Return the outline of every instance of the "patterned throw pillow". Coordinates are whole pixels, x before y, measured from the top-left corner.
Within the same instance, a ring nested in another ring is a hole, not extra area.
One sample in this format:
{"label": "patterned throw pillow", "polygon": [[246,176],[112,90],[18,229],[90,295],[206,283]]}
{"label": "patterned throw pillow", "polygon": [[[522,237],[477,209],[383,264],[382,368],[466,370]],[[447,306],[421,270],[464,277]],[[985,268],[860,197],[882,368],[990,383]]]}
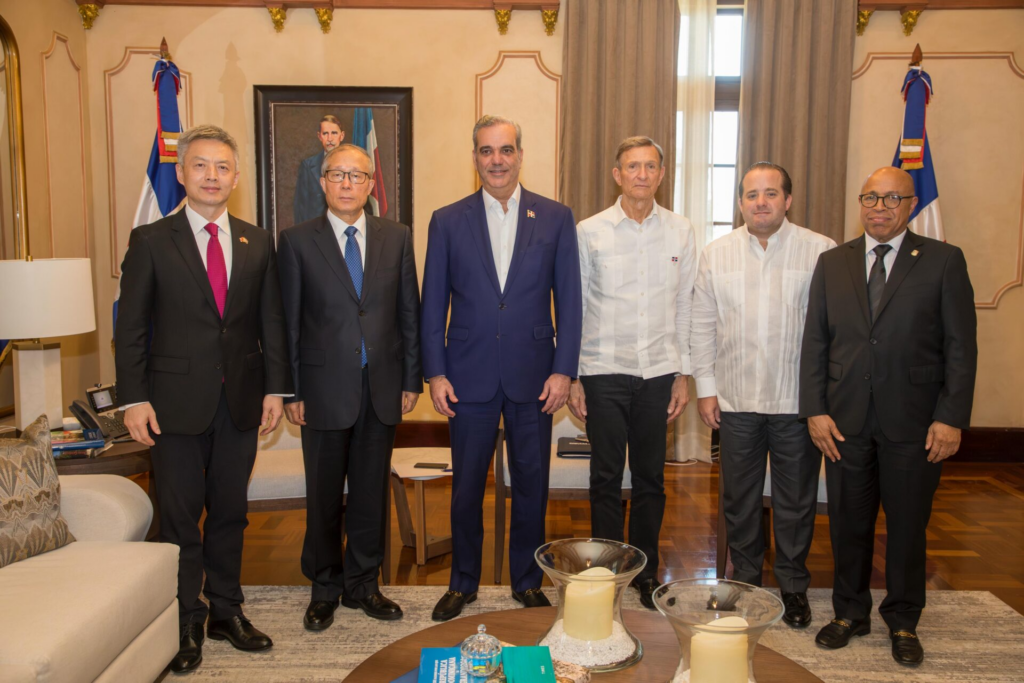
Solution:
{"label": "patterned throw pillow", "polygon": [[12,563],[59,548],[75,540],[60,513],[60,485],[51,447],[48,421],[45,414],[32,423],[23,433],[20,439],[0,439],[0,568]]}

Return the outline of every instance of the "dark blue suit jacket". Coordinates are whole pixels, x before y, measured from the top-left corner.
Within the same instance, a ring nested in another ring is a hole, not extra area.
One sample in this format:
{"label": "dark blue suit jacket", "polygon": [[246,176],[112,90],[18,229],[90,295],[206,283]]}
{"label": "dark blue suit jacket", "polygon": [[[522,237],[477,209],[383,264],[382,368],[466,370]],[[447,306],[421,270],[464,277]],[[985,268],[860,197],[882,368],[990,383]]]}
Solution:
{"label": "dark blue suit jacket", "polygon": [[319,181],[321,168],[325,153],[322,149],[321,151],[303,160],[300,164],[297,176],[293,208],[294,226],[325,215],[327,208],[325,196]]}
{"label": "dark blue suit jacket", "polygon": [[[554,372],[576,378],[581,338],[582,314],[580,269],[575,224],[571,210],[566,206],[522,189],[516,239],[504,292],[500,290],[489,237],[481,190],[434,213],[430,223],[423,286],[421,325],[421,345],[425,378],[446,374],[460,402],[480,403],[492,399],[500,386],[512,401],[524,403],[537,400],[548,377]],[[555,320],[551,320],[553,291]]]}

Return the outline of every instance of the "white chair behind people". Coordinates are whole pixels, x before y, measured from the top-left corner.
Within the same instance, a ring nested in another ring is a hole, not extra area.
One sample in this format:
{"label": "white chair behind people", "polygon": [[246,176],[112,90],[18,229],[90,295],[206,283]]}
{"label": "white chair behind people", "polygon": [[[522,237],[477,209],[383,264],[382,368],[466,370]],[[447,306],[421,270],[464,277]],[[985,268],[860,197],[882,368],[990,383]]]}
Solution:
{"label": "white chair behind people", "polygon": [[[563,408],[555,416],[552,433],[550,478],[549,483],[549,500],[589,500],[590,458],[557,458],[557,441],[562,436],[574,437],[585,432],[584,426],[571,417],[567,409]],[[494,580],[496,584],[501,584],[505,547],[505,525],[507,501],[512,495],[511,482],[504,442],[499,437],[494,460],[495,487],[494,554]],[[631,494],[631,474],[627,461],[622,484],[623,511],[627,510]]]}
{"label": "white chair behind people", "polygon": [[[728,541],[724,514],[723,479],[719,474],[719,498],[717,528],[717,550],[716,577],[725,578],[728,553]],[[766,551],[771,548],[772,537],[771,478],[770,463],[766,468],[766,473],[762,499],[763,508],[762,525],[762,531],[765,541]],[[816,515],[827,515],[827,497],[824,458],[823,457],[819,473],[816,508]]]}

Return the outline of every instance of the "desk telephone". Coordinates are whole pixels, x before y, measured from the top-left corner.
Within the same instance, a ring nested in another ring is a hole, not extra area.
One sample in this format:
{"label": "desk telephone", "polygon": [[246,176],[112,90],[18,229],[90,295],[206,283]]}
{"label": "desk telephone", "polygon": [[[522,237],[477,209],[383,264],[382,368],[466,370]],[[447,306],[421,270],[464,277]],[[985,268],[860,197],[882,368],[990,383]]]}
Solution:
{"label": "desk telephone", "polygon": [[116,394],[116,385],[98,385],[86,390],[88,403],[76,399],[69,408],[73,415],[80,423],[83,429],[100,429],[105,439],[115,439],[128,435],[129,431],[123,421],[122,413],[117,409]]}

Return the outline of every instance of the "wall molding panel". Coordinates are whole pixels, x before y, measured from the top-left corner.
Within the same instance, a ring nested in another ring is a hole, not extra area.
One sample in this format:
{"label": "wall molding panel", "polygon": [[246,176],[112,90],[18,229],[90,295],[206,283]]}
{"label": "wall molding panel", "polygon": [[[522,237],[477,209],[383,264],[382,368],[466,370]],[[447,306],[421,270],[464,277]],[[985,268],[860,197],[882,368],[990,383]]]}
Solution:
{"label": "wall molding panel", "polygon": [[89,257],[89,234],[83,89],[81,69],[71,50],[68,37],[54,31],[48,49],[41,54],[41,60],[44,145],[46,160],[49,226],[52,258]]}
{"label": "wall molding panel", "polygon": [[[1006,291],[1024,285],[1024,121],[1012,113],[1024,106],[1024,69],[1017,63],[1014,51],[987,51],[983,52],[925,52],[923,66],[935,79],[934,99],[928,108],[929,133],[936,162],[940,201],[947,239],[964,249],[975,287],[976,309],[996,309]],[[867,83],[882,68],[887,84],[897,71],[904,72],[911,55],[906,52],[869,52],[853,74],[856,101],[865,99],[865,89],[877,87]],[[897,129],[884,142],[891,160]],[[992,170],[997,160],[1004,170]],[[887,100],[885,108],[894,106]]]}
{"label": "wall molding panel", "polygon": [[[121,258],[126,250],[156,130],[156,101],[152,86],[152,71],[160,52],[159,47],[126,47],[119,63],[104,71],[105,100],[108,176],[111,278],[119,278]],[[179,67],[181,90],[177,99],[183,127],[187,129],[193,122],[192,74]]]}
{"label": "wall molding panel", "polygon": [[560,134],[561,76],[550,70],[544,63],[540,51],[500,51],[493,66],[485,72],[476,74],[476,120],[486,113],[505,115],[521,124],[523,131],[524,162],[522,171],[523,185],[538,193],[553,198],[558,196],[559,159],[558,148]]}

